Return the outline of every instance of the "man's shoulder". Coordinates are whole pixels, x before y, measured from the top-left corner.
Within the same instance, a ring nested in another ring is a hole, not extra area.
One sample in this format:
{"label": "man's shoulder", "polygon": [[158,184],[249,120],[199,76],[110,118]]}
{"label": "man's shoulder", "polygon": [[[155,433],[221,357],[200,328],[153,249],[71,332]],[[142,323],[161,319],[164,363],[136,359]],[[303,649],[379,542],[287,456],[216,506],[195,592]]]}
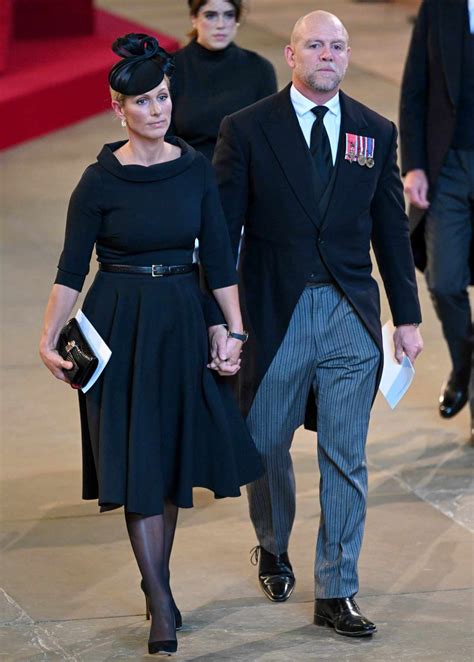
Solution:
{"label": "man's shoulder", "polygon": [[285,101],[285,97],[288,93],[286,87],[284,89],[276,93],[266,97],[228,116],[228,117],[235,125],[247,125],[268,116],[268,114],[278,107]]}
{"label": "man's shoulder", "polygon": [[366,105],[342,92],[341,93],[341,105],[344,111],[354,116],[360,115],[369,127],[375,127],[378,131],[393,133],[393,125],[392,121]]}

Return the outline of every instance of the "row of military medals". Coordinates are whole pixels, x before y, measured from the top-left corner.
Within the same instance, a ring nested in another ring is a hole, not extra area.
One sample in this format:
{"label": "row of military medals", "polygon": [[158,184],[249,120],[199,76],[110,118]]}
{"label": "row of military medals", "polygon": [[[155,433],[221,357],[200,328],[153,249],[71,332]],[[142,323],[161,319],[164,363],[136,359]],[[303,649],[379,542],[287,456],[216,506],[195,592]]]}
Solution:
{"label": "row of military medals", "polygon": [[357,162],[360,166],[365,166],[369,168],[374,168],[374,157],[375,139],[367,136],[359,136],[355,134],[346,133],[346,139],[345,160],[347,160],[351,163]]}

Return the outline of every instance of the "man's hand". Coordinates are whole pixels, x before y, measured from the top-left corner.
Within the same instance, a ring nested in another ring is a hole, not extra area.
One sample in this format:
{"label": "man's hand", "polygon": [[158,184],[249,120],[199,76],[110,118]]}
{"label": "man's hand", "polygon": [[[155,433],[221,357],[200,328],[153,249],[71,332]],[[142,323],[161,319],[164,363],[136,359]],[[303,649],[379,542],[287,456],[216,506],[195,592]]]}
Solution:
{"label": "man's hand", "polygon": [[429,188],[428,181],[425,171],[422,169],[415,169],[408,172],[405,177],[404,190],[410,203],[411,204],[421,209],[427,209],[429,206],[429,202],[427,197]]}
{"label": "man's hand", "polygon": [[401,325],[396,328],[393,336],[395,348],[395,358],[400,364],[405,354],[413,364],[417,356],[419,355],[423,348],[423,341],[419,329],[412,325]]}
{"label": "man's hand", "polygon": [[231,376],[236,374],[240,368],[240,356],[242,343],[236,339],[228,338],[227,331],[223,325],[216,325],[209,327],[209,333],[211,360],[207,367],[217,371],[220,376]]}

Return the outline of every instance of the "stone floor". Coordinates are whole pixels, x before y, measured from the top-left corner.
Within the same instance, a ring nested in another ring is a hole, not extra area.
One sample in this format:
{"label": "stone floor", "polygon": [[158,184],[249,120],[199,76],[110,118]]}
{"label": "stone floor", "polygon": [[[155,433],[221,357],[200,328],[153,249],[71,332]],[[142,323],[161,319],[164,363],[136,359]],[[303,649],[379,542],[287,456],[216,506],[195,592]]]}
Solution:
{"label": "stone floor", "polygon": [[[179,638],[178,660],[286,662],[315,660],[384,662],[391,660],[457,662],[472,660],[473,553],[472,534],[474,527],[472,469],[474,452],[467,440],[469,422],[466,410],[451,422],[440,421],[435,408],[438,389],[449,367],[445,350],[422,278],[420,281],[426,348],[418,362],[415,384],[393,413],[379,396],[376,401],[369,435],[370,495],[366,536],[360,564],[361,578],[360,605],[379,625],[379,633],[370,641],[347,640],[311,624],[313,549],[319,511],[314,435],[299,429],[293,451],[298,487],[297,517],[290,550],[298,585],[290,603],[271,604],[260,595],[248,554],[255,541],[248,521],[245,498],[215,502],[205,491],[196,491],[195,510],[181,512],[173,561],[173,588],[186,622]],[[102,143],[120,137],[121,129],[108,113],[0,154],[2,210],[2,362],[3,366],[1,476],[2,586],[0,597],[0,658],[6,660],[68,660],[93,662],[145,658],[147,627],[137,571],[129,546],[121,513],[98,515],[95,504],[80,501],[80,458],[78,415],[74,394],[47,374],[36,354],[43,310],[61,246],[67,197],[86,164],[92,161]],[[348,0],[320,0],[317,6],[337,12],[350,28],[353,56],[345,90],[395,120],[401,70],[409,35],[413,3],[355,3]],[[281,86],[289,79],[281,54],[294,19],[316,6],[307,0],[254,0],[238,42],[262,52],[276,64]],[[174,0],[102,0],[98,4],[181,37],[187,29],[185,3]],[[390,315],[383,299],[383,321]]]}

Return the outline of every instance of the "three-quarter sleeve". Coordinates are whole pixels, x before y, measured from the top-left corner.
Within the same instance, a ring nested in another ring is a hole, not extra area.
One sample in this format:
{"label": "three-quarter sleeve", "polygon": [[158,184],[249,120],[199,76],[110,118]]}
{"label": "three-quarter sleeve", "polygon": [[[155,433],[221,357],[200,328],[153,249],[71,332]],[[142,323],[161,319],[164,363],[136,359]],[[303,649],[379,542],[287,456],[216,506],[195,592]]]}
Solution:
{"label": "three-quarter sleeve", "polygon": [[215,176],[211,164],[202,156],[205,169],[206,182],[202,205],[201,228],[199,238],[200,261],[204,269],[206,279],[210,289],[217,289],[236,284],[237,280],[236,266],[232,253],[229,233],[221,204]]}
{"label": "three-quarter sleeve", "polygon": [[100,203],[100,174],[95,166],[89,166],[86,170],[71,196],[68,209],[64,245],[60,258],[55,283],[67,286],[78,291],[82,289],[85,278],[89,271],[90,261],[94,245],[99,233],[102,219]]}

